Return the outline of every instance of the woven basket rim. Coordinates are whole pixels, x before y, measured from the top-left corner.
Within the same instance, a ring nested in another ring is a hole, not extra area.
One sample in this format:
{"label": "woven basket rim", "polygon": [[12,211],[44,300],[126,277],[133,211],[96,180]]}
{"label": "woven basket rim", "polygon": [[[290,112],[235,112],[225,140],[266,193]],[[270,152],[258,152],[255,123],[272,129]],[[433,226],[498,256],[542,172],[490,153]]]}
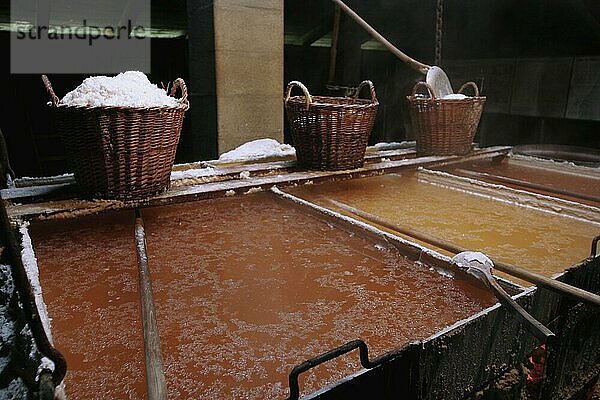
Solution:
{"label": "woven basket rim", "polygon": [[149,111],[160,110],[187,111],[190,107],[189,102],[183,103],[177,106],[158,106],[144,107],[122,106],[90,106],[70,105],[62,104],[54,105],[50,102],[47,103],[49,107],[57,110],[61,109],[70,110],[82,110],[89,111],[93,110],[110,111]]}
{"label": "woven basket rim", "polygon": [[[312,96],[312,102],[309,107],[324,108],[366,108],[378,106],[380,102],[367,99],[357,99],[350,97],[342,97],[320,96]],[[295,105],[299,105],[306,106],[306,100],[304,96],[293,96],[289,98],[288,103],[292,103]],[[327,102],[328,99],[345,100],[350,101],[347,103],[337,103]]]}
{"label": "woven basket rim", "polygon": [[464,103],[480,101],[485,101],[487,96],[469,96],[463,99],[431,99],[430,97],[424,98],[418,98],[411,96],[406,96],[407,100],[412,103],[446,103],[444,104],[451,103]]}

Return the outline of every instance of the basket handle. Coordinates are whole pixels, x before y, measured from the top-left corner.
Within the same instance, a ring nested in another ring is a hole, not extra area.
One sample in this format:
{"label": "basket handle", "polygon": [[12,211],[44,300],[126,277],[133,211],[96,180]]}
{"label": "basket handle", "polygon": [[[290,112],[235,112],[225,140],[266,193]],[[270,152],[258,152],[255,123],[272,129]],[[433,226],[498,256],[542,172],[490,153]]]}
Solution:
{"label": "basket handle", "polygon": [[421,87],[426,87],[432,100],[435,100],[436,98],[432,88],[427,82],[421,81],[414,86],[414,87],[411,94],[411,97],[415,97],[417,90]]}
{"label": "basket handle", "polygon": [[312,104],[312,98],[308,90],[301,82],[297,81],[291,81],[288,85],[286,90],[285,103],[286,103],[286,105],[290,98],[291,92],[291,91],[295,85],[296,86],[300,88],[303,92],[305,97],[306,105],[306,109],[308,110],[309,109],[311,104]]}
{"label": "basket handle", "polygon": [[49,80],[47,76],[45,75],[41,75],[41,78],[50,97],[51,102],[54,106],[58,106],[59,101],[60,101],[58,97],[55,93]]}
{"label": "basket handle", "polygon": [[462,85],[458,92],[460,94],[462,94],[463,90],[470,86],[473,88],[475,95],[474,97],[479,97],[479,90],[477,86],[474,82],[470,81],[471,82],[466,82],[466,83]]}
{"label": "basket handle", "polygon": [[170,94],[170,96],[175,97],[176,92],[178,88],[181,90],[182,95],[179,101],[186,104],[188,103],[188,96],[187,87],[183,79],[181,78],[177,78],[173,83]]}
{"label": "basket handle", "polygon": [[369,86],[370,91],[371,99],[374,102],[378,102],[373,83],[369,80],[366,80],[362,82],[361,83],[356,90],[354,97],[354,98],[358,98],[359,95],[361,91],[364,86]]}

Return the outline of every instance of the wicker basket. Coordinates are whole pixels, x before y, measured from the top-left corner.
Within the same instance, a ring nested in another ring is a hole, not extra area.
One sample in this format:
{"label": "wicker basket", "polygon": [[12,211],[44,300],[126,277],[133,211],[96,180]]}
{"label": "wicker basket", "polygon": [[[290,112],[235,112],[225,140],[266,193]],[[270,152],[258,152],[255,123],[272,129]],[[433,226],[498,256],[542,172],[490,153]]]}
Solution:
{"label": "wicker basket", "polygon": [[67,158],[74,172],[76,181],[85,194],[91,197],[127,200],[139,200],[164,191],[169,187],[172,167],[185,113],[189,108],[186,85],[182,79],[175,80],[170,95],[174,96],[178,87],[181,91],[180,105],[173,107],[128,107],[106,106],[97,107],[61,105],[47,77],[43,75],[42,79],[51,98],[50,107],[55,114],[57,126],[66,151]]}
{"label": "wicker basket", "polygon": [[[360,84],[354,97],[333,97],[311,96],[305,86],[297,81],[293,81],[288,84],[285,99],[285,104],[299,166],[310,169],[327,170],[338,170],[359,168],[363,166],[366,147],[374,122],[378,107],[378,103],[372,81],[365,81]],[[359,99],[358,95],[364,86],[370,87],[371,100]],[[304,92],[304,96],[298,96],[290,97],[291,91],[296,85]]]}
{"label": "wicker basket", "polygon": [[[473,88],[475,96],[462,99],[437,99],[433,93],[432,87],[425,82],[419,82],[414,87],[411,96],[407,97],[409,104],[409,109],[412,126],[416,133],[417,155],[466,155],[472,150],[472,142],[476,132],[486,98],[479,96],[479,91],[475,83],[467,82],[460,88],[459,93],[469,86]],[[416,96],[417,90],[421,87],[425,87],[429,93],[429,98]]]}

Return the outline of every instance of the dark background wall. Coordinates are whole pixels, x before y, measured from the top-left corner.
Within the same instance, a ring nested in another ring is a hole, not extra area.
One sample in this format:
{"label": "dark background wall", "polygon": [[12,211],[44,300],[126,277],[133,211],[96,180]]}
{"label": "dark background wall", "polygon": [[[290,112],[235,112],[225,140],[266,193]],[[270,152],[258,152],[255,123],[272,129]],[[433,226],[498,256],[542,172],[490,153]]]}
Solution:
{"label": "dark background wall", "polygon": [[[10,40],[9,31],[0,31],[0,54],[4,55],[0,64],[0,127],[5,137],[12,166],[17,176],[44,176],[64,173],[69,171],[63,148],[46,103],[49,99],[44,88],[39,75],[19,74],[10,74]],[[167,83],[179,77],[185,80],[190,90],[187,37],[183,36],[171,38],[152,38],[151,43],[151,73],[148,78],[154,83]],[[187,25],[186,0],[172,0],[166,1],[152,0],[152,27],[166,31],[185,31]],[[57,95],[61,97],[76,87],[89,75],[53,74],[49,78]],[[193,154],[194,140],[190,127],[190,119],[186,117],[177,154],[177,161],[184,161],[199,158],[197,154]],[[10,0],[0,0],[0,25],[6,25],[10,20]]]}
{"label": "dark background wall", "polygon": [[[600,2],[584,0],[549,0],[529,2],[510,0],[444,0],[443,17],[442,66],[449,75],[456,91],[465,81],[475,81],[488,99],[476,139],[483,145],[539,143],[564,144],[600,148]],[[406,98],[416,80],[423,79],[386,51],[357,49],[357,43],[370,40],[355,23],[342,15],[336,72],[332,83],[348,86],[357,85],[362,79],[370,79],[375,83],[380,101],[380,110],[370,142],[410,139],[414,137],[407,119]],[[416,59],[428,63],[434,62],[436,1],[348,0],[348,4],[398,47]],[[326,14],[333,26],[333,6],[328,2],[313,0],[286,0],[286,31],[292,38],[286,37],[285,80],[300,79],[316,94],[326,94],[331,47],[314,47],[322,43],[301,42],[320,20],[311,17],[311,13]],[[352,52],[357,56],[345,60],[340,51]],[[302,9],[309,11],[302,16]]]}
{"label": "dark background wall", "polygon": [[[600,149],[600,3],[596,0],[543,0],[526,2],[513,0],[444,0],[442,55],[442,67],[448,72],[456,90],[466,80],[475,80],[488,100],[476,139],[483,145],[538,143],[568,144]],[[355,86],[363,79],[371,79],[375,84],[381,104],[371,142],[404,140],[413,138],[406,112],[406,97],[420,76],[384,50],[368,50],[370,37],[342,14],[337,58],[333,78],[329,78],[334,7],[329,0],[285,0],[284,84],[293,79],[303,81],[314,94],[340,94],[327,89],[326,85]],[[167,29],[194,29],[177,38],[152,40],[152,82],[166,82],[182,76],[198,99],[186,119],[177,156],[179,162],[214,158],[216,134],[214,121],[206,111],[214,108],[215,98],[205,88],[214,54],[206,45],[207,40],[197,42],[187,39],[200,33],[202,25],[188,23],[189,8],[186,0],[152,1],[152,24]],[[62,148],[45,104],[47,97],[38,76],[9,74],[9,34],[4,30],[0,35],[0,52],[6,56],[0,70],[0,127],[6,139],[13,168],[19,176],[52,175],[68,171]],[[434,63],[436,0],[347,0],[349,4],[386,37],[411,56],[426,63]],[[72,75],[54,75],[50,78],[59,97],[74,88],[86,76]],[[0,5],[0,23],[9,20],[9,1],[1,0]],[[211,0],[202,0],[202,10],[210,10]]]}
{"label": "dark background wall", "polygon": [[[2,115],[0,126],[6,140],[12,166],[18,176],[38,176],[64,173],[68,170],[62,145],[55,129],[50,111],[46,105],[49,99],[41,80],[40,76],[25,74],[11,75],[9,62],[4,62],[0,68],[0,108]],[[152,72],[148,78],[154,83],[162,82],[166,84],[179,76],[187,81],[187,48],[185,39],[153,39],[151,44],[152,58]],[[55,92],[60,98],[79,85],[88,75],[55,75],[48,75]],[[189,121],[185,120],[178,153],[179,160],[193,157],[189,152],[190,133],[187,126]],[[0,32],[0,54],[9,54],[9,32]]]}

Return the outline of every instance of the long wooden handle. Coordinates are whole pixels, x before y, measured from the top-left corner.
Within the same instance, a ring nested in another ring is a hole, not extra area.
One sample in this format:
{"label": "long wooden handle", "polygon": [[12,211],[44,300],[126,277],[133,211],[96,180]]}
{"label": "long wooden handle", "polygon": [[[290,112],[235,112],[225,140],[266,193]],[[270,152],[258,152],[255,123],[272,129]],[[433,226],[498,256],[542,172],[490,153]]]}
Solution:
{"label": "long wooden handle", "polygon": [[[516,266],[504,263],[498,261],[494,261],[494,266],[498,270],[558,293],[568,295],[580,301],[584,301],[600,307],[600,296],[576,287],[535,273]],[[435,246],[455,254],[469,250],[445,241],[415,230],[402,227],[391,223],[376,216],[343,203],[330,199],[328,200],[345,211],[356,215],[371,222],[402,234]]]}
{"label": "long wooden handle", "polygon": [[514,311],[525,323],[525,325],[530,332],[545,343],[552,344],[553,339],[557,336],[545,326],[537,320],[517,303],[511,296],[507,294],[490,273],[478,268],[470,268],[470,272],[476,275],[480,279],[485,282],[488,287],[492,290],[500,302]]}
{"label": "long wooden handle", "polygon": [[422,63],[410,57],[397,48],[366,22],[360,16],[344,3],[340,0],[331,0],[335,3],[351,17],[375,39],[378,41],[397,57],[412,68],[425,75],[431,66]]}
{"label": "long wooden handle", "polygon": [[144,226],[140,211],[136,208],[135,231],[136,246],[138,258],[141,305],[144,339],[148,400],[167,400],[167,393],[159,335],[153,299],[151,281],[148,264]]}

